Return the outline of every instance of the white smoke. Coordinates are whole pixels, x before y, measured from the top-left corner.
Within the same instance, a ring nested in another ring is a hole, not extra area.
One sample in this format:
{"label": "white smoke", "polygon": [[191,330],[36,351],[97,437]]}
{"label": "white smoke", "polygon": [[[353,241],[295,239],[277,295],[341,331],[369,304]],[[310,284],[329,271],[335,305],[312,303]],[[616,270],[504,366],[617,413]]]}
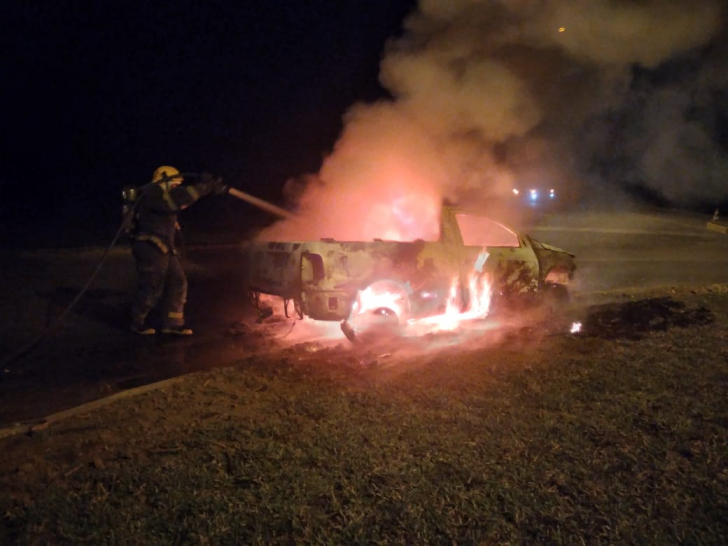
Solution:
{"label": "white smoke", "polygon": [[[585,179],[607,187],[645,183],[663,197],[687,204],[728,197],[726,150],[714,141],[715,125],[706,124],[712,94],[728,90],[728,82],[718,53],[705,56],[705,45],[718,42],[724,25],[721,0],[421,0],[418,9],[405,20],[403,36],[386,43],[379,80],[394,98],[373,104],[357,104],[347,112],[342,136],[317,175],[289,182],[298,189],[300,220],[275,225],[265,237],[312,237],[363,238],[388,236],[388,218],[398,222],[402,215],[390,209],[403,204],[409,218],[424,206],[428,219],[443,198],[486,206],[507,195],[516,179],[562,185],[578,194]],[[685,59],[698,63],[688,82],[677,80],[661,88],[646,76]],[[695,117],[696,107],[706,115]]]}

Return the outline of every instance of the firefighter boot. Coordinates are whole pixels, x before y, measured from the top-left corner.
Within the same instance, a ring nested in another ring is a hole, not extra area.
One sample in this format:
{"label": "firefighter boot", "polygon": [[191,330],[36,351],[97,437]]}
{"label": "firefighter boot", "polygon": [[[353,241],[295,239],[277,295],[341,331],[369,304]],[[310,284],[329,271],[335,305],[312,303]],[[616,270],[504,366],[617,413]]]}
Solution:
{"label": "firefighter boot", "polygon": [[142,323],[133,322],[131,326],[131,331],[139,335],[152,335],[156,334],[155,328],[146,326]]}
{"label": "firefighter boot", "polygon": [[161,331],[163,334],[167,334],[181,336],[189,336],[193,334],[193,330],[189,328],[182,326],[171,326],[169,327],[163,327]]}

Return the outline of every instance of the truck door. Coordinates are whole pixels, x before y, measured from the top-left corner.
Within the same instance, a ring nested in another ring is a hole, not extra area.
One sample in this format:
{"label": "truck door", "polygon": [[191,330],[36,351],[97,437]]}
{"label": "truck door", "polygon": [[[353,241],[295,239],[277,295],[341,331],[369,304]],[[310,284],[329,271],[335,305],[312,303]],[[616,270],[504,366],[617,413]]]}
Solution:
{"label": "truck door", "polygon": [[494,294],[506,295],[537,292],[539,285],[539,264],[535,252],[527,240],[505,226],[486,217],[457,213],[455,217],[463,242],[461,257],[461,270],[464,275],[479,271],[490,275]]}

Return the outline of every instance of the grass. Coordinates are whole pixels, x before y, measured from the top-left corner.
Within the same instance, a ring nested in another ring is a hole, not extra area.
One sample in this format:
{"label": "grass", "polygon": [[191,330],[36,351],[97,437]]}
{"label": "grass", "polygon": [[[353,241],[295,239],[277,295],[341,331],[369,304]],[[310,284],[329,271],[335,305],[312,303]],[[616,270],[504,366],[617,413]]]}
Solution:
{"label": "grass", "polygon": [[714,323],[650,333],[639,339],[556,336],[530,339],[518,346],[504,345],[464,352],[441,352],[388,367],[365,365],[335,349],[312,354],[291,350],[273,358],[249,358],[233,368],[195,375],[172,387],[118,403],[35,435],[4,439],[0,459],[0,488],[8,492],[0,501],[6,543],[131,544],[327,544],[580,543],[719,544],[728,539],[728,294],[702,294],[692,298],[715,313]]}

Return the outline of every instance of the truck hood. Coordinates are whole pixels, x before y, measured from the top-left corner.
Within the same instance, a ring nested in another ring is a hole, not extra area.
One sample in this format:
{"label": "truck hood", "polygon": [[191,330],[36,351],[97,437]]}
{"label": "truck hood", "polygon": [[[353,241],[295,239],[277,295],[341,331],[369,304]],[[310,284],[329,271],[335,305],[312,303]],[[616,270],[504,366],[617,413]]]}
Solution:
{"label": "truck hood", "polygon": [[549,250],[566,254],[574,258],[576,255],[561,248],[545,243],[541,242],[543,241],[537,240],[538,244],[542,246],[543,249]]}

